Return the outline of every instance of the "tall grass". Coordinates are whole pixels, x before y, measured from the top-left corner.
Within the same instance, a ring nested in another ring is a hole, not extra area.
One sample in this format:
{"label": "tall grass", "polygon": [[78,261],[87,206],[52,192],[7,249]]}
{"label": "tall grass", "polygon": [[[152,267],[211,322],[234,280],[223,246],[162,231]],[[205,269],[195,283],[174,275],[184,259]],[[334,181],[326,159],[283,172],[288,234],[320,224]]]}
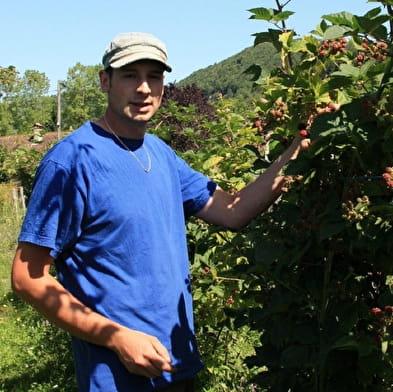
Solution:
{"label": "tall grass", "polygon": [[21,218],[23,211],[19,203],[13,202],[12,193],[13,184],[0,184],[0,262],[0,295],[2,296],[10,290],[10,269],[11,263],[15,250],[17,234],[20,226]]}

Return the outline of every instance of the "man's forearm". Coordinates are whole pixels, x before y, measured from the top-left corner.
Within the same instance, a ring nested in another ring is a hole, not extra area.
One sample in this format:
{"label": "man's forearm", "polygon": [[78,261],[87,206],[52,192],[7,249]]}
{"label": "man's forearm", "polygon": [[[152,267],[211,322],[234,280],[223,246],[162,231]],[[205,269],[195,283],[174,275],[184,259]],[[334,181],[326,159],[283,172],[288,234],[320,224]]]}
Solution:
{"label": "man's forearm", "polygon": [[261,174],[258,178],[234,194],[229,194],[218,187],[213,196],[202,210],[196,215],[210,223],[220,225],[235,230],[241,229],[246,225],[254,218],[271,205],[281,194],[286,180],[281,174],[284,167],[290,160],[295,159],[300,151],[308,146],[309,141],[301,138],[296,138],[294,142],[270,165],[268,169]]}
{"label": "man's forearm", "polygon": [[73,335],[80,338],[95,344],[105,346],[109,344],[111,336],[120,326],[95,312],[80,302],[65,289],[53,276],[49,274],[49,265],[45,266],[44,270],[40,273],[31,271],[31,264],[23,260],[19,249],[15,257],[13,271],[12,283],[14,291],[23,299],[37,310],[41,314],[53,323]]}
{"label": "man's forearm", "polygon": [[50,266],[53,262],[48,249],[27,243],[21,243],[16,252],[12,272],[12,286],[14,291],[23,299],[30,304],[41,314],[56,325],[74,336],[91,343],[109,348],[115,352],[123,364],[130,372],[147,377],[158,377],[163,371],[172,372],[177,370],[171,365],[171,359],[167,350],[157,338],[139,331],[132,330],[113,321],[99,314],[83,304],[62,286],[49,272]]}

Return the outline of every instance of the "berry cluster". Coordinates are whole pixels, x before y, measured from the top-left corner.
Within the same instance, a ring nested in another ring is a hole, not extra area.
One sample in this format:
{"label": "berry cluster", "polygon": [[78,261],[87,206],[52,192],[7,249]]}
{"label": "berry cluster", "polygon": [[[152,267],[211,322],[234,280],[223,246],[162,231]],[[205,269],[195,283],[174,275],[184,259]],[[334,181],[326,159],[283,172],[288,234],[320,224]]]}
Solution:
{"label": "berry cluster", "polygon": [[287,175],[289,176],[285,176],[283,186],[282,184],[281,191],[284,193],[288,192],[291,186],[296,183],[301,181],[303,178],[303,176],[299,175],[291,176],[293,175]]}
{"label": "berry cluster", "polygon": [[382,309],[379,307],[374,307],[371,309],[371,313],[375,318],[375,322],[373,322],[372,329],[375,334],[375,340],[378,344],[383,341],[388,333],[388,328],[392,327],[393,319],[393,306],[387,305]]}
{"label": "berry cluster", "polygon": [[[260,134],[265,133],[267,129],[271,124],[275,122],[279,122],[284,120],[286,103],[278,99],[273,105],[272,109],[270,109],[266,116],[262,119],[263,118],[258,117],[254,119],[254,126]],[[262,101],[265,105],[268,101],[263,99]]]}
{"label": "berry cluster", "polygon": [[309,135],[308,129],[311,125],[314,119],[319,115],[326,113],[334,112],[339,110],[341,106],[337,103],[333,102],[328,102],[328,103],[321,106],[316,107],[313,112],[309,117],[307,121],[307,125],[306,123],[299,123],[298,126],[299,135],[306,138],[311,136]]}
{"label": "berry cluster", "polygon": [[372,308],[371,311],[372,314],[377,317],[388,316],[392,316],[393,314],[393,306],[389,305],[386,305],[383,310],[381,308],[377,307]]}
{"label": "berry cluster", "polygon": [[284,119],[285,109],[285,103],[282,101],[276,101],[273,108],[271,109],[270,113],[275,120],[277,121],[281,121]]}
{"label": "berry cluster", "polygon": [[329,56],[330,55],[334,55],[346,52],[346,48],[348,44],[347,40],[343,37],[335,40],[327,40],[323,42],[319,48],[319,57],[320,57],[324,58]]}
{"label": "berry cluster", "polygon": [[342,218],[350,222],[355,222],[363,220],[369,213],[368,207],[370,203],[368,196],[363,196],[362,198],[358,197],[356,200],[357,204],[355,205],[351,200],[345,201],[347,202],[342,203],[342,207],[343,211]]}
{"label": "berry cluster", "polygon": [[393,168],[391,167],[387,167],[386,166],[385,171],[382,175],[382,178],[385,185],[389,188],[393,188]]}
{"label": "berry cluster", "polygon": [[361,45],[363,50],[358,51],[358,54],[355,59],[355,65],[361,66],[367,61],[373,58],[378,61],[383,61],[387,58],[388,54],[388,45],[384,42],[381,41],[373,42],[365,38]]}

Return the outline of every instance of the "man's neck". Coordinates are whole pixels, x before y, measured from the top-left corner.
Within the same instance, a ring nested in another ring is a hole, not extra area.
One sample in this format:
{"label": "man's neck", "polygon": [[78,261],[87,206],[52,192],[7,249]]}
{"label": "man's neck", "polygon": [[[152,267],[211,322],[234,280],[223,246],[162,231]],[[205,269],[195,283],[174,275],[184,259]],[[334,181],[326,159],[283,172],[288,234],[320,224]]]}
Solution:
{"label": "man's neck", "polygon": [[116,136],[132,139],[143,139],[146,132],[147,124],[146,122],[141,122],[130,119],[126,119],[129,121],[115,121],[110,115],[109,117],[107,113],[97,121],[97,124],[109,133],[118,135]]}

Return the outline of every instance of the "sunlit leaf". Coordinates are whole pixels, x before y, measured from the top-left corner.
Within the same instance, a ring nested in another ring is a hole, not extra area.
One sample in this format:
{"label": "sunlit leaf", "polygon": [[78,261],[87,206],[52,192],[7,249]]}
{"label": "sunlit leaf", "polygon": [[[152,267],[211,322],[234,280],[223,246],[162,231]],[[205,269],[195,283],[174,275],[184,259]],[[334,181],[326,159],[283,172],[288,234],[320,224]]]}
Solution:
{"label": "sunlit leaf", "polygon": [[275,22],[279,22],[287,20],[290,16],[294,14],[294,12],[290,11],[283,11],[275,14],[273,19]]}
{"label": "sunlit leaf", "polygon": [[323,39],[326,40],[334,40],[341,37],[345,36],[350,30],[349,28],[342,26],[333,25],[333,26],[328,27],[325,31],[323,35]]}
{"label": "sunlit leaf", "polygon": [[254,19],[261,20],[270,21],[273,19],[274,15],[274,9],[268,8],[258,7],[260,8],[254,8],[247,10],[252,14],[249,19]]}
{"label": "sunlit leaf", "polygon": [[345,26],[349,27],[353,30],[357,28],[358,28],[356,17],[352,14],[348,12],[342,12],[338,13],[331,14],[325,15],[323,15],[322,18],[330,22],[338,27],[337,25]]}

